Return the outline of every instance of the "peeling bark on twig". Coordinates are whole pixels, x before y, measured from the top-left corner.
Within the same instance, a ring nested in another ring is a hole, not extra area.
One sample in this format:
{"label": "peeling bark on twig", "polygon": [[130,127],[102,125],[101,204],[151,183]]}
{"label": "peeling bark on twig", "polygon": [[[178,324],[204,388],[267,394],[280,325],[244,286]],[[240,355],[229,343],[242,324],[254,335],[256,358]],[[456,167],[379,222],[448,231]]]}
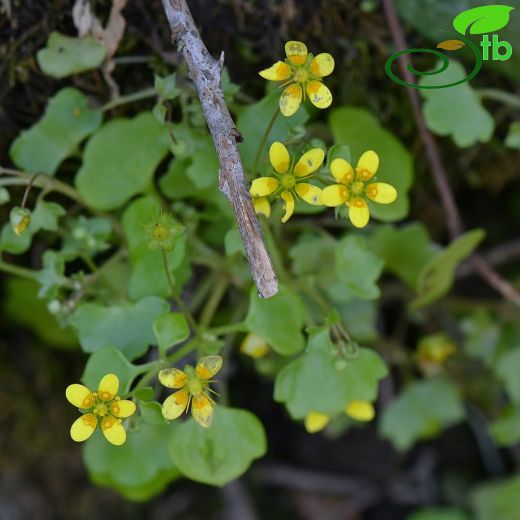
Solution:
{"label": "peeling bark on twig", "polygon": [[212,136],[220,164],[219,179],[219,188],[231,202],[245,248],[254,282],[261,297],[269,298],[278,292],[278,282],[270,258],[263,241],[262,233],[245,182],[243,168],[237,145],[242,139],[234,124],[226,104],[220,82],[224,56],[217,61],[210,55],[199,34],[185,0],[161,0],[170,26],[173,41],[177,41],[179,50],[183,55],[188,65],[191,78],[195,84],[210,132]]}

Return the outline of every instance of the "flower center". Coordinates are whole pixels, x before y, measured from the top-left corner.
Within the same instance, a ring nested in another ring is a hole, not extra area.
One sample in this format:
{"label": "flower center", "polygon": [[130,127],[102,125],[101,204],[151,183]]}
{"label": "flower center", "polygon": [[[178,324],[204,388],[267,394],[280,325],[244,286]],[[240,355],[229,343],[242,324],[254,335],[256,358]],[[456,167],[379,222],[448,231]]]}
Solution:
{"label": "flower center", "polygon": [[298,83],[304,83],[308,81],[310,76],[309,70],[302,68],[296,72],[294,77],[294,81]]}
{"label": "flower center", "polygon": [[351,191],[355,194],[359,194],[363,192],[364,184],[364,183],[360,181],[356,181],[358,182],[353,183],[351,187]]}
{"label": "flower center", "polygon": [[108,407],[103,403],[99,403],[95,406],[94,411],[94,413],[102,417],[108,414]]}
{"label": "flower center", "polygon": [[164,225],[160,224],[156,224],[153,231],[153,235],[155,239],[159,240],[163,240],[167,237],[168,233],[168,228]]}
{"label": "flower center", "polygon": [[290,174],[285,174],[281,179],[281,184],[283,188],[288,189],[292,189],[296,185],[296,181],[294,175]]}
{"label": "flower center", "polygon": [[188,384],[188,389],[190,393],[194,396],[197,396],[201,394],[204,388],[203,384],[199,379],[195,378],[191,380],[190,380]]}

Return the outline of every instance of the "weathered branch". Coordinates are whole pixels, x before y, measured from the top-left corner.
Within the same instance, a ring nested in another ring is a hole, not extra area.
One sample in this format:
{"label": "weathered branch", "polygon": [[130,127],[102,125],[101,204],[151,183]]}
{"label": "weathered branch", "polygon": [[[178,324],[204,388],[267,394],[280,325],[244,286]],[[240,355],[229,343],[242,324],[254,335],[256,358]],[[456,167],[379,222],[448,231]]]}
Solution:
{"label": "weathered branch", "polygon": [[[446,216],[451,238],[454,239],[463,232],[464,228],[463,222],[448,181],[447,175],[436,140],[427,127],[422,114],[420,98],[416,89],[407,87],[406,91],[410,101],[417,127],[427,155],[433,176]],[[505,298],[520,307],[520,294],[513,285],[496,272],[482,256],[476,253],[471,258],[474,270],[492,287]],[[394,6],[393,0],[383,0],[383,4],[394,43],[398,51],[408,48],[403,33],[399,19]],[[405,54],[399,58],[399,65],[405,80],[410,83],[415,83],[415,79],[407,67],[410,62],[409,56]]]}
{"label": "weathered branch", "polygon": [[226,195],[232,205],[249,263],[254,282],[261,297],[269,298],[278,292],[278,282],[270,258],[264,243],[261,230],[245,182],[243,168],[237,145],[242,139],[234,124],[226,104],[220,82],[223,63],[223,53],[218,62],[210,55],[201,38],[185,0],[161,0],[170,26],[173,41],[177,41],[178,48],[188,64],[190,76],[196,87],[210,132],[216,149],[220,165],[219,176],[219,190]]}

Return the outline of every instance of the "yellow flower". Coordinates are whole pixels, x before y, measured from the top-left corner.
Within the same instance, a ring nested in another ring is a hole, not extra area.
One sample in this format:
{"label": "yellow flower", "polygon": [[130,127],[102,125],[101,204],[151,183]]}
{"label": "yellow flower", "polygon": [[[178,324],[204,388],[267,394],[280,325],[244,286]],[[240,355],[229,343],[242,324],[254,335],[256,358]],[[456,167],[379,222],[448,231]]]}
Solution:
{"label": "yellow flower", "polygon": [[244,354],[256,359],[263,357],[269,353],[269,347],[267,343],[264,339],[257,335],[252,333],[248,333],[242,342],[240,347],[240,351]]}
{"label": "yellow flower", "polygon": [[126,439],[126,433],[121,420],[130,416],[136,412],[136,405],[131,400],[123,400],[117,395],[119,388],[119,378],[111,373],[104,376],[100,381],[97,392],[93,392],[85,386],[78,384],[69,385],[66,390],[66,397],[69,402],[80,409],[83,414],[72,425],[70,432],[72,439],[77,442],[85,441],[92,435],[100,422],[102,432],[107,440],[114,445],[122,445]]}
{"label": "yellow flower", "polygon": [[165,400],[162,407],[162,414],[166,419],[171,420],[178,418],[191,405],[191,414],[198,424],[206,428],[210,427],[212,423],[215,403],[208,393],[211,379],[222,367],[223,359],[219,356],[208,356],[201,358],[195,369],[191,365],[186,365],[183,370],[175,368],[164,369],[159,372],[159,380],[165,387],[179,389]]}
{"label": "yellow flower", "polygon": [[[356,420],[362,422],[370,422],[375,416],[375,410],[371,402],[365,401],[355,400],[348,403],[344,410],[347,415]],[[316,433],[326,427],[330,420],[330,416],[316,411],[311,411],[305,418],[304,425],[308,433]]]}
{"label": "yellow flower", "polygon": [[423,372],[428,375],[434,375],[442,371],[442,366],[447,359],[455,354],[457,350],[455,345],[449,337],[442,333],[438,333],[424,337],[419,342],[416,355],[418,364]]}
{"label": "yellow flower", "polygon": [[370,215],[368,200],[383,204],[388,204],[394,202],[397,196],[397,190],[389,184],[381,182],[369,182],[374,176],[379,166],[379,158],[376,152],[370,150],[362,154],[355,169],[345,160],[341,158],[334,159],[331,164],[331,173],[339,184],[330,185],[323,189],[322,196],[322,203],[327,206],[334,207],[344,204],[349,207],[349,218],[355,227],[362,228],[367,225]]}
{"label": "yellow flower", "polygon": [[322,78],[331,74],[334,69],[334,59],[329,53],[321,53],[314,57],[312,54],[308,53],[306,45],[298,41],[290,41],[285,44],[285,50],[287,58],[283,61],[278,61],[269,68],[258,73],[264,78],[271,81],[285,81],[282,85],[286,87],[279,101],[280,111],[285,116],[292,116],[298,109],[302,100],[307,95],[312,103],[320,109],[328,108],[332,102],[332,95],[329,89],[321,82]]}
{"label": "yellow flower", "polygon": [[293,213],[295,205],[295,197],[299,197],[309,204],[316,205],[321,205],[321,189],[307,182],[310,175],[320,168],[324,159],[324,151],[318,148],[312,149],[304,154],[295,164],[290,158],[287,148],[280,142],[273,142],[268,153],[273,170],[273,176],[256,178],[252,183],[250,190],[256,211],[266,215],[270,214],[270,205],[266,197],[272,195],[281,197],[284,202],[285,214],[281,220],[285,223]]}

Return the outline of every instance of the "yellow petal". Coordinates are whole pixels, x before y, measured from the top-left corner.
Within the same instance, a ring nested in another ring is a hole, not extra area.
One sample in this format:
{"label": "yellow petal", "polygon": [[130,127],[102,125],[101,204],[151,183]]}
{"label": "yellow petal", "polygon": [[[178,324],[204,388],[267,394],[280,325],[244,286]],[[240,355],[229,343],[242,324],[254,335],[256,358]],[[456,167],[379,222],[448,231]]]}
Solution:
{"label": "yellow petal", "polygon": [[285,173],[289,167],[290,159],[288,151],[286,147],[280,142],[273,142],[269,150],[269,155],[270,161],[274,169],[279,173]]}
{"label": "yellow petal", "polygon": [[115,398],[117,394],[119,387],[119,380],[117,376],[113,373],[109,373],[104,376],[101,380],[98,387],[98,397],[103,400],[109,401]]}
{"label": "yellow petal", "polygon": [[269,195],[273,193],[277,189],[279,185],[279,181],[273,177],[261,177],[254,180],[253,181],[250,188],[250,194],[254,197],[264,197]]}
{"label": "yellow petal", "polygon": [[196,369],[196,375],[201,379],[207,380],[219,372],[222,366],[223,362],[223,357],[216,355],[212,356],[208,356],[201,358],[197,364]]}
{"label": "yellow petal", "polygon": [[354,179],[354,172],[353,168],[349,162],[342,158],[337,158],[332,161],[330,168],[332,174],[338,183],[345,184],[350,184]]}
{"label": "yellow petal", "polygon": [[72,439],[77,442],[81,442],[86,440],[92,435],[95,430],[97,426],[97,417],[93,414],[85,414],[78,418],[72,425],[70,430],[70,434]]}
{"label": "yellow petal", "polygon": [[170,368],[166,369],[159,370],[158,378],[161,384],[168,388],[172,388],[176,389],[181,388],[187,383],[187,377],[185,373],[181,370],[176,368]]}
{"label": "yellow petal", "polygon": [[306,429],[308,433],[315,433],[323,429],[327,425],[331,418],[328,415],[317,412],[312,411],[305,417],[304,424]]}
{"label": "yellow petal", "polygon": [[379,158],[376,152],[370,150],[363,153],[360,158],[357,165],[359,179],[363,181],[366,181],[373,177],[377,171],[379,166]]}
{"label": "yellow petal", "polygon": [[129,400],[117,400],[110,404],[110,413],[116,417],[121,418],[126,418],[134,414],[136,410],[136,406],[134,402]]}
{"label": "yellow petal", "polygon": [[263,357],[269,352],[269,347],[267,343],[264,339],[257,335],[253,333],[248,333],[245,337],[241,344],[240,349],[241,352],[255,359]]}
{"label": "yellow petal", "polygon": [[334,69],[334,60],[332,56],[328,53],[321,53],[315,56],[311,62],[310,69],[312,74],[316,76],[323,77],[330,75]]}
{"label": "yellow petal", "polygon": [[355,197],[351,202],[349,208],[349,216],[350,220],[354,226],[358,228],[362,228],[366,226],[369,220],[369,215],[370,217],[368,206],[365,200],[360,197]]}
{"label": "yellow petal", "polygon": [[104,435],[107,440],[112,444],[118,446],[123,444],[126,440],[126,432],[124,428],[121,423],[121,420],[111,416],[105,416],[101,421],[101,428]]}
{"label": "yellow petal", "polygon": [[281,220],[282,224],[283,223],[287,222],[292,215],[294,211],[295,204],[293,195],[289,191],[285,191],[281,193],[281,198],[286,202],[283,206],[285,213]]}
{"label": "yellow petal", "polygon": [[349,195],[349,191],[347,187],[343,185],[336,184],[328,186],[322,190],[321,197],[321,203],[326,206],[333,207],[339,206],[347,201]]}
{"label": "yellow petal", "polygon": [[463,41],[457,39],[453,39],[451,40],[445,40],[437,44],[436,47],[442,49],[451,51],[460,49],[466,45]]}
{"label": "yellow petal", "polygon": [[193,417],[199,425],[200,425],[208,429],[211,425],[213,420],[214,410],[214,406],[211,400],[206,394],[201,394],[193,397],[191,411]]}
{"label": "yellow petal", "polygon": [[366,401],[362,401],[356,400],[350,402],[345,409],[345,413],[351,417],[359,421],[371,421],[375,416],[375,410],[371,402]]}
{"label": "yellow petal", "polygon": [[266,198],[260,197],[253,197],[253,204],[256,214],[262,214],[269,219],[271,211],[271,206],[269,202]]}
{"label": "yellow petal", "polygon": [[175,419],[179,417],[184,411],[188,405],[189,397],[189,393],[187,389],[183,389],[174,393],[167,398],[164,402],[162,406],[162,413],[165,418],[169,420]]}
{"label": "yellow petal", "polygon": [[301,65],[305,63],[308,53],[306,45],[304,43],[297,41],[288,41],[285,45],[285,50],[287,57],[291,63],[297,65]]}
{"label": "yellow petal", "polygon": [[328,87],[324,85],[321,81],[315,80],[306,83],[306,91],[308,96],[310,100],[317,108],[324,109],[330,106],[332,102],[332,95]]}
{"label": "yellow petal", "polygon": [[385,183],[378,182],[369,184],[366,189],[366,193],[367,197],[376,202],[382,204],[387,204],[391,203],[395,201],[397,197],[397,192],[395,188],[389,184]]}
{"label": "yellow petal", "polygon": [[281,113],[285,116],[290,116],[294,114],[298,109],[301,103],[303,94],[302,87],[298,84],[289,84],[282,94],[279,101],[279,105]]}
{"label": "yellow petal", "polygon": [[305,153],[297,162],[294,168],[294,172],[296,176],[301,177],[309,175],[314,172],[321,167],[325,155],[323,150],[319,148],[314,148]]}
{"label": "yellow petal", "polygon": [[322,190],[314,185],[307,183],[298,183],[295,188],[296,193],[307,203],[313,205],[322,205],[321,196]]}
{"label": "yellow petal", "polygon": [[86,409],[90,408],[94,405],[95,399],[92,392],[86,387],[80,384],[72,384],[67,387],[66,392],[66,397],[69,402],[75,406],[82,409]]}
{"label": "yellow petal", "polygon": [[278,61],[270,67],[259,72],[260,76],[267,80],[274,81],[280,81],[287,80],[291,75],[291,69],[289,65],[282,61]]}

